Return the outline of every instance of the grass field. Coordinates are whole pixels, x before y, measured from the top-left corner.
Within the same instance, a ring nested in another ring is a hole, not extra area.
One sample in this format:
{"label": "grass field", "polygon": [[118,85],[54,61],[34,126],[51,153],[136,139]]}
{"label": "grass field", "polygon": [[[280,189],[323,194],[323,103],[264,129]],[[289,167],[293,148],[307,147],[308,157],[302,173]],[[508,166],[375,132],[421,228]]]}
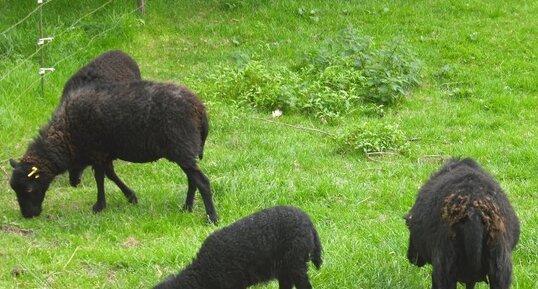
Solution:
{"label": "grass field", "polygon": [[[317,227],[324,247],[324,264],[321,271],[309,270],[314,288],[425,288],[430,286],[431,267],[415,268],[406,259],[408,233],[402,217],[413,204],[417,190],[440,165],[442,157],[459,156],[474,157],[501,182],[521,221],[522,235],[514,254],[513,288],[538,288],[538,216],[535,209],[538,203],[538,118],[538,45],[538,1],[345,1],[165,0],[147,0],[144,18],[133,12],[135,1],[114,1],[87,17],[80,17],[109,2],[102,0],[80,1],[50,0],[44,9],[46,35],[57,37],[46,47],[47,63],[57,70],[46,77],[46,97],[39,97],[38,55],[28,58],[37,49],[37,13],[0,37],[0,204],[0,288],[149,288],[189,263],[208,234],[218,228],[207,224],[199,194],[193,213],[180,211],[188,184],[181,169],[165,160],[141,165],[116,161],[117,173],[138,193],[139,205],[131,206],[112,182],[106,181],[108,208],[97,216],[90,210],[97,197],[91,170],[86,171],[80,188],[70,188],[66,174],[57,177],[47,192],[41,217],[23,220],[14,194],[9,185],[11,170],[7,159],[21,157],[40,126],[46,123],[58,102],[65,81],[85,63],[102,52],[118,47],[137,59],[144,78],[185,84],[197,92],[207,105],[211,126],[204,158],[199,164],[210,180],[222,227],[257,210],[279,204],[297,205],[310,214]],[[421,83],[396,104],[384,107],[382,117],[356,112],[328,122],[307,113],[287,111],[279,118],[271,118],[271,109],[255,107],[218,96],[219,84],[210,78],[246,59],[256,60],[270,68],[293,67],[304,59],[305,53],[321,48],[327,40],[351,26],[377,46],[397,38],[403,40],[421,62]],[[342,151],[330,136],[306,128],[313,128],[334,135],[353,125],[396,125],[405,135],[408,148],[404,154],[367,155],[358,151]],[[0,33],[35,9],[34,1],[0,0]],[[278,288],[276,282],[254,288]],[[489,288],[484,283],[476,288]]]}

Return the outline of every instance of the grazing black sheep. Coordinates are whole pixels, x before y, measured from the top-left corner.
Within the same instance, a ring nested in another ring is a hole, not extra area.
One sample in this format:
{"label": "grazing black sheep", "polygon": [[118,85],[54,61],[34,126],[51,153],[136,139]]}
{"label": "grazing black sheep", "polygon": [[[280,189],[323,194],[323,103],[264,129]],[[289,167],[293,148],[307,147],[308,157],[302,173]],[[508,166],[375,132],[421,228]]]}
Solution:
{"label": "grazing black sheep", "polygon": [[68,168],[92,165],[98,190],[97,202],[93,207],[94,212],[98,212],[105,208],[104,175],[115,182],[132,204],[138,202],[135,193],[122,182],[115,173],[112,161],[118,159],[140,163],[149,162],[164,158],[178,164],[186,174],[188,179],[188,189],[185,209],[192,210],[196,187],[200,190],[210,221],[217,222],[217,216],[213,204],[209,181],[197,165],[196,158],[201,157],[208,130],[207,119],[204,106],[198,97],[187,88],[168,83],[158,83],[146,81],[136,81],[112,84],[88,85],[72,91],[57,108],[48,124],[40,130],[38,137],[30,144],[20,163],[13,160],[9,160],[14,169],[10,183],[16,193],[23,216],[29,218],[40,214],[45,192],[55,176],[64,172]]}
{"label": "grazing black sheep", "polygon": [[467,289],[473,289],[476,282],[489,281],[491,289],[507,289],[511,286],[512,266],[512,251],[518,242],[520,229],[516,214],[498,183],[472,159],[452,159],[430,178],[418,192],[416,202],[405,219],[410,232],[409,246],[407,255],[410,262],[420,267],[428,263],[433,265],[432,280],[432,289],[455,289],[458,281],[464,283]]}
{"label": "grazing black sheep", "polygon": [[244,218],[210,235],[204,242],[193,262],[175,276],[172,276],[154,288],[163,289],[242,289],[261,282],[266,282],[272,279],[278,279],[280,289],[290,289],[294,286],[299,289],[312,288],[307,273],[307,264],[310,259],[319,270],[322,263],[321,254],[322,249],[318,234],[308,216],[298,208],[285,206],[279,206],[260,211]]}
{"label": "grazing black sheep", "polygon": [[[72,91],[85,85],[96,83],[108,83],[128,81],[141,80],[141,74],[138,65],[134,59],[124,52],[119,50],[111,50],[100,55],[87,64],[75,73],[66,83],[64,87],[61,100],[63,101],[69,94]],[[80,183],[82,174],[85,167],[68,167],[69,174],[69,178],[71,186],[75,187]]]}
{"label": "grazing black sheep", "polygon": [[111,50],[100,55],[77,71],[65,84],[62,95],[62,100],[66,98],[71,91],[79,88],[85,85],[97,83],[111,83],[137,80],[141,80],[141,75],[139,67],[135,60],[123,51],[117,50]]}

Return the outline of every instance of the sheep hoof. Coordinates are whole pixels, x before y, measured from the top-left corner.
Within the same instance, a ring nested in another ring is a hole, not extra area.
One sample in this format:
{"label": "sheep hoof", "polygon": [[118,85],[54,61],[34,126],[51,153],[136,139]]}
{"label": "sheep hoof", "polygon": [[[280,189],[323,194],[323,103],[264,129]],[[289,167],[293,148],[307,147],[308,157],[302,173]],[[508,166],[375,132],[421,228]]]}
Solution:
{"label": "sheep hoof", "polygon": [[132,204],[138,204],[138,200],[136,196],[136,195],[133,194],[131,197],[130,196],[128,202]]}
{"label": "sheep hoof", "polygon": [[69,182],[72,187],[77,187],[81,182],[82,175],[83,173],[83,169],[75,168],[70,168],[68,173],[69,177]]}
{"label": "sheep hoof", "polygon": [[216,214],[215,213],[213,214],[207,215],[208,221],[209,224],[218,225],[218,219]]}
{"label": "sheep hoof", "polygon": [[191,212],[193,211],[193,207],[194,206],[190,205],[185,204],[183,207],[184,212],[185,211]]}
{"label": "sheep hoof", "polygon": [[81,180],[81,179],[79,176],[78,178],[70,176],[69,180],[70,184],[72,187],[76,187],[80,184]]}
{"label": "sheep hoof", "polygon": [[92,208],[94,213],[98,213],[103,210],[106,206],[105,204],[95,203],[97,204],[94,204]]}

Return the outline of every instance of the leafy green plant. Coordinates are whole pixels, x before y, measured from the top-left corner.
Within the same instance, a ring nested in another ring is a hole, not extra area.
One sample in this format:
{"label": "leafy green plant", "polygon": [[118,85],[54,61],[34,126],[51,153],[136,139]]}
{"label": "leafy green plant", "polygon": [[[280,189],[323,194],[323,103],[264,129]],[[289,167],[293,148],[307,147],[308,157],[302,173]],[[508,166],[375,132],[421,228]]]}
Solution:
{"label": "leafy green plant", "polygon": [[457,98],[461,99],[468,98],[472,97],[474,93],[473,89],[465,87],[457,87],[453,88],[450,88],[446,93],[449,97],[453,98]]}
{"label": "leafy green plant", "polygon": [[353,151],[366,154],[376,152],[391,152],[404,154],[409,151],[410,144],[405,135],[399,128],[397,125],[382,123],[364,123],[347,129],[334,137],[343,152]]}
{"label": "leafy green plant", "polygon": [[[419,84],[420,63],[412,52],[399,40],[391,42],[378,49],[374,48],[370,37],[363,36],[352,29],[348,29],[334,39],[330,39],[318,49],[308,52],[300,63],[291,67],[268,65],[258,61],[239,62],[243,65],[234,67],[222,66],[218,72],[210,77],[209,82],[214,83],[214,90],[210,94],[242,104],[265,110],[279,109],[299,112],[315,116],[325,123],[356,111],[369,111],[361,108],[370,103],[379,107],[396,104],[407,94],[411,88]],[[378,115],[384,115],[381,111]]]}
{"label": "leafy green plant", "polygon": [[237,68],[233,68],[222,66],[217,74],[210,76],[211,82],[214,81],[216,86],[212,94],[219,98],[226,99],[242,105],[246,104],[258,108],[270,110],[275,109],[287,109],[294,106],[293,101],[293,94],[289,86],[289,81],[295,86],[295,74],[284,67],[272,69],[258,61],[250,61],[244,66]]}
{"label": "leafy green plant", "polygon": [[420,68],[420,63],[412,52],[402,44],[402,41],[397,39],[389,43],[385,46],[373,52],[369,62],[366,62],[364,69],[367,80],[365,90],[365,99],[373,103],[389,105],[399,102],[401,98],[408,94],[409,89],[418,85],[420,76],[419,74]]}
{"label": "leafy green plant", "polygon": [[304,7],[300,7],[297,11],[297,14],[302,17],[307,18],[314,22],[319,22],[320,19],[318,15],[319,10],[315,9],[311,9],[309,10]]}
{"label": "leafy green plant", "polygon": [[360,71],[362,76],[361,80],[353,82],[355,89],[360,92],[361,96],[365,101],[385,105],[391,105],[400,101],[408,92],[412,88],[418,85],[420,81],[420,67],[421,63],[416,56],[405,44],[403,40],[397,39],[385,44],[379,48],[375,48],[371,37],[363,36],[350,26],[335,39],[331,39],[319,49],[309,53],[303,62],[303,66],[307,67],[306,71],[314,75],[320,73],[327,67],[334,66],[342,70]]}

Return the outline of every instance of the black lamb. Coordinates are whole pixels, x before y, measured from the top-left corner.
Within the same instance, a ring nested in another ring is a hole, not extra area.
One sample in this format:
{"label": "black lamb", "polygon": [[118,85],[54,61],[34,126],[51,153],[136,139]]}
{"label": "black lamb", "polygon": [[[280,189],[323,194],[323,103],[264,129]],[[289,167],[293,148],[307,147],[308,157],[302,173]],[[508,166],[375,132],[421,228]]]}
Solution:
{"label": "black lamb", "polygon": [[[111,50],[100,55],[84,66],[73,75],[65,84],[62,95],[62,101],[68,96],[70,92],[83,86],[95,83],[108,83],[128,81],[141,80],[141,75],[139,67],[135,60],[123,51],[117,50]],[[80,183],[82,174],[85,167],[68,167],[70,184],[75,187]]]}
{"label": "black lamb", "polygon": [[202,196],[207,214],[211,222],[217,222],[217,217],[212,200],[210,182],[197,165],[197,157],[201,157],[208,130],[208,124],[204,105],[196,95],[185,87],[169,83],[159,83],[147,81],[135,81],[122,83],[89,85],[73,90],[59,105],[48,124],[41,129],[38,136],[29,146],[20,163],[13,160],[9,160],[14,169],[9,185],[15,190],[23,216],[29,218],[40,214],[45,193],[54,177],[72,167],[93,166],[98,192],[97,201],[93,208],[96,213],[105,208],[104,175],[115,182],[131,203],[138,202],[135,193],[118,178],[113,167],[113,160],[117,159],[140,163],[149,162],[164,158],[177,163],[186,174],[188,179],[188,189],[185,209],[192,210],[195,190],[198,188]]}
{"label": "black lamb", "polygon": [[242,289],[261,282],[266,282],[273,279],[278,279],[280,289],[290,289],[294,286],[299,289],[312,288],[307,273],[307,263],[311,260],[319,270],[322,263],[321,255],[322,249],[318,234],[309,217],[298,208],[286,206],[277,206],[250,215],[210,235],[204,242],[193,262],[176,275],[169,278],[155,287],[157,289]]}
{"label": "black lamb", "polygon": [[410,262],[420,267],[427,263],[432,264],[432,289],[455,289],[458,282],[464,283],[467,289],[474,288],[476,282],[487,281],[492,289],[507,289],[511,286],[512,272],[512,251],[518,242],[520,231],[518,219],[504,192],[496,181],[472,159],[452,159],[428,180],[418,192],[416,202],[405,218],[410,234],[408,251],[407,255]]}

